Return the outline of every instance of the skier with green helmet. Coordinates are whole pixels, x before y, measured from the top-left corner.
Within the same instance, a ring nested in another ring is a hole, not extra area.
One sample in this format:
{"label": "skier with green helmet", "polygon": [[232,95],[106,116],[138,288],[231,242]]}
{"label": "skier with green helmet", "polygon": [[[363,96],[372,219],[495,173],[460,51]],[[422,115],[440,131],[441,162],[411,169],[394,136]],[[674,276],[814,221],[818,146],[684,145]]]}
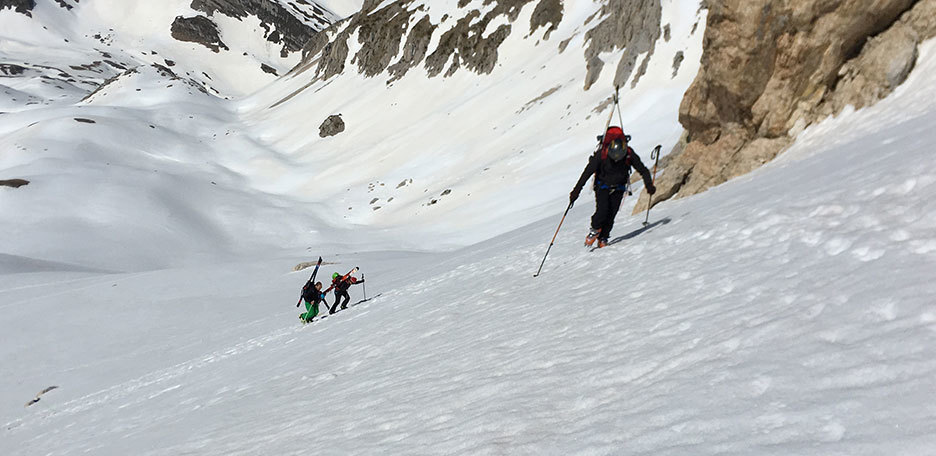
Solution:
{"label": "skier with green helmet", "polygon": [[363,277],[360,281],[349,273],[342,277],[338,272],[332,274],[332,284],[326,292],[332,289],[335,290],[334,295],[335,299],[332,306],[329,310],[329,314],[336,313],[339,309],[339,303],[341,310],[346,309],[350,298],[348,291],[351,285],[360,284],[364,283]]}

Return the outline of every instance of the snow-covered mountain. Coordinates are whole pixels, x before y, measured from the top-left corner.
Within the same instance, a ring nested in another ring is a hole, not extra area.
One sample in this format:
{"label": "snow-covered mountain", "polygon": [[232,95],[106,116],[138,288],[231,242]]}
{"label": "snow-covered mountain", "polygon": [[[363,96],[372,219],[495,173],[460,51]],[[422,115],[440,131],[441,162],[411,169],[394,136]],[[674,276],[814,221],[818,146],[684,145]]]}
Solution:
{"label": "snow-covered mountain", "polygon": [[[602,2],[494,2],[366,2],[360,12],[329,30],[307,50],[305,59],[291,73],[238,104],[254,136],[289,155],[290,165],[263,163],[263,190],[305,197],[324,203],[318,210],[332,219],[402,233],[401,239],[411,238],[414,230],[420,231],[419,240],[434,239],[430,248],[466,245],[518,227],[568,194],[609,114],[614,86],[622,85],[623,117],[637,150],[646,157],[653,146],[662,143],[669,151],[683,131],[677,120],[679,101],[698,69],[704,13],[696,2],[631,2],[628,9],[612,9]],[[343,118],[345,132],[323,139],[313,130],[331,115]],[[606,37],[613,29],[629,39]]]}
{"label": "snow-covered mountain", "polygon": [[[586,193],[563,219],[569,192],[610,115],[633,136],[633,146],[646,162],[654,144],[668,151],[681,141],[680,102],[702,65],[708,10],[690,0],[228,1],[37,0],[0,3],[0,333],[0,454],[775,454],[924,455],[936,446],[934,427],[936,289],[928,278],[936,267],[936,175],[931,170],[931,126],[936,119],[936,41],[923,43],[906,80],[883,102],[806,127],[775,162],[705,193],[655,206],[648,219],[627,216],[637,198],[625,199],[609,248],[590,252],[580,246],[593,207]],[[292,268],[321,256],[326,260],[318,279],[359,266],[367,280],[351,289],[352,297],[372,299],[304,327],[293,303],[311,271]],[[560,221],[564,220],[540,277],[532,278]],[[298,22],[312,31],[306,43],[290,30]],[[615,86],[620,86],[621,111],[609,102]]]}
{"label": "snow-covered mountain", "polygon": [[0,48],[6,89],[1,99],[0,109],[9,110],[26,105],[56,101],[75,102],[107,80],[141,65],[160,65],[196,82],[215,95],[228,96],[245,94],[267,84],[296,64],[302,47],[312,36],[341,18],[320,3],[304,0],[271,2],[264,0],[176,0],[156,2],[129,0],[98,0],[81,3],[76,0],[38,0],[1,8],[4,22],[3,42]]}
{"label": "snow-covered mountain", "polygon": [[[13,238],[3,248],[10,254],[123,270],[185,262],[196,253],[226,255],[230,250],[278,247],[291,251],[328,241],[366,249],[390,245],[427,250],[463,246],[522,226],[567,194],[608,115],[610,91],[621,71],[588,69],[595,59],[627,63],[628,48],[596,48],[591,35],[619,13],[611,14],[598,2],[569,3],[560,23],[530,27],[541,4],[531,1],[515,8],[475,2],[430,6],[404,2],[381,5],[367,1],[360,12],[322,34],[353,46],[375,24],[387,23],[387,9],[411,11],[405,22],[416,29],[428,21],[437,32],[427,47],[426,65],[437,55],[458,63],[469,50],[443,43],[471,43],[498,28],[495,65],[480,75],[467,63],[463,72],[445,66],[446,77],[416,63],[405,73],[380,72],[372,77],[350,69],[369,52],[347,52],[347,71],[338,78],[315,73],[317,54],[309,49],[292,73],[231,104],[214,95],[218,79],[162,65],[133,67],[78,101],[47,109],[8,114],[2,127],[7,148],[21,152],[4,158],[3,165],[14,178],[31,179],[33,188],[9,204],[33,218],[8,222],[11,232],[49,231],[36,246]],[[655,14],[662,30],[652,55],[642,60],[644,71],[628,73],[623,114],[637,150],[645,154],[655,143],[675,144],[682,130],[675,118],[680,97],[697,70],[703,14],[695,3],[664,2]],[[87,169],[106,178],[87,180],[82,171],[67,185],[69,199],[55,197],[62,189],[45,183],[64,184],[63,162],[68,169]],[[318,134],[320,124],[332,114],[344,118],[345,132],[324,139]],[[204,207],[227,207],[209,195],[242,194],[239,205],[206,213]],[[82,222],[84,212],[116,214],[104,227]],[[483,9],[485,27],[466,27],[458,17],[478,17]],[[82,243],[57,235],[64,218]],[[176,181],[158,190],[133,183],[153,179],[168,184],[166,176]],[[137,238],[165,239],[156,250],[138,245]],[[41,206],[82,208],[31,213],[26,208]],[[685,55],[686,62],[674,70],[673,55]],[[197,52],[216,57],[206,46],[192,44]],[[106,253],[101,257],[87,255],[85,245]],[[136,223],[162,213],[159,224]],[[49,136],[49,129],[63,132],[65,139]],[[5,11],[16,22],[27,16]],[[416,34],[400,35],[400,43]],[[227,70],[219,72],[248,80]]]}

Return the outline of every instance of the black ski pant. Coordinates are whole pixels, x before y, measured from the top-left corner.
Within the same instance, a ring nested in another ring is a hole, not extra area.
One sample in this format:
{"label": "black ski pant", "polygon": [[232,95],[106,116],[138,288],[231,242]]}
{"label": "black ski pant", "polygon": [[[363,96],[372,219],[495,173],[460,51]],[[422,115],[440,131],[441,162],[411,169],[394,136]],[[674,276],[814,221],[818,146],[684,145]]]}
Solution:
{"label": "black ski pant", "polygon": [[625,192],[619,189],[595,188],[596,206],[596,210],[591,221],[591,227],[596,230],[600,229],[599,239],[607,240],[613,227],[615,218],[620,208]]}
{"label": "black ski pant", "polygon": [[340,303],[341,309],[346,309],[347,305],[350,300],[350,296],[347,290],[340,290],[336,289],[334,293],[335,299],[333,306],[329,309],[329,313],[333,313],[337,311]]}

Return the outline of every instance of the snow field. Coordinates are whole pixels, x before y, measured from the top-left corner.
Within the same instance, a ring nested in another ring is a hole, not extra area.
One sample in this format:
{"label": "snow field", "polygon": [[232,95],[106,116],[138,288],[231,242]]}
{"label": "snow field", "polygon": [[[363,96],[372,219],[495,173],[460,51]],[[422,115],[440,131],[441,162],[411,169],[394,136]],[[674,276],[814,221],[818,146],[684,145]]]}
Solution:
{"label": "snow field", "polygon": [[[532,278],[559,215],[451,254],[364,253],[323,268],[322,273],[362,265],[373,300],[306,327],[297,325],[291,302],[306,273],[279,274],[291,261],[210,270],[164,271],[141,276],[92,276],[62,317],[140,314],[119,304],[143,291],[153,297],[144,337],[90,337],[78,326],[62,324],[50,337],[76,338],[94,351],[61,354],[66,359],[36,367],[28,390],[20,384],[16,399],[27,398],[52,371],[67,380],[21,418],[9,417],[6,426],[11,448],[55,454],[88,449],[107,455],[134,450],[143,454],[366,453],[553,454],[926,454],[934,444],[932,433],[936,412],[928,400],[935,385],[931,346],[936,340],[936,285],[925,279],[934,266],[933,173],[928,167],[928,147],[914,133],[933,122],[936,110],[868,128],[844,142],[784,159],[706,193],[654,208],[649,229],[641,227],[642,217],[619,217],[610,248],[587,253],[580,245],[591,209],[585,197],[571,212],[540,278]],[[930,72],[917,72],[900,92],[876,107],[830,120],[803,136],[818,141],[827,125],[858,125],[885,113],[927,86]],[[14,351],[40,361],[42,344],[31,344]],[[863,146],[876,138],[891,140],[888,150]],[[29,313],[13,321],[29,329]],[[86,306],[93,301],[104,303],[100,314]],[[4,291],[6,298],[37,290]],[[139,355],[127,357],[127,341]],[[933,62],[929,46],[922,61]],[[98,369],[102,376],[81,382]]]}
{"label": "snow field", "polygon": [[[601,6],[592,2],[568,2],[569,15],[547,41],[542,41],[543,28],[530,37],[526,30],[535,4],[526,5],[513,25],[513,31],[498,50],[498,63],[490,75],[479,76],[463,70],[449,77],[425,78],[425,68],[418,66],[401,79],[388,84],[389,75],[368,78],[352,73],[356,39],[352,37],[345,75],[328,81],[311,81],[313,69],[293,73],[239,103],[239,111],[250,124],[250,135],[294,157],[297,169],[265,169],[266,191],[301,196],[322,202],[329,219],[380,228],[408,248],[425,248],[425,238],[435,239],[430,249],[462,247],[522,226],[534,215],[564,199],[578,176],[609,113],[592,111],[610,97],[614,67],[623,51],[608,53],[606,69],[590,92],[583,91],[583,35],[581,22],[572,19],[591,15]],[[676,120],[679,101],[697,71],[701,47],[701,27],[692,35],[693,24],[705,20],[696,3],[664,3],[664,23],[672,25],[673,40],[660,40],[648,70],[636,88],[622,87],[624,123],[633,135],[635,149],[649,160],[649,151],[659,142],[668,151],[682,132]],[[341,114],[347,129],[343,134],[323,139],[318,138],[315,129],[328,115]],[[672,78],[672,59],[677,51],[684,51],[687,59],[676,78]],[[453,5],[430,5],[425,13],[434,18],[453,12]],[[556,54],[560,41],[573,38],[564,53]],[[441,35],[447,28],[442,26],[434,35]]]}
{"label": "snow field", "polygon": [[[407,77],[386,89],[383,81],[341,77],[320,91],[325,107],[374,127],[382,142],[351,144],[357,133],[325,140],[329,154],[302,140],[320,122],[299,96],[271,111],[261,108],[301,84],[287,79],[238,106],[250,130],[224,104],[165,87],[153,73],[127,79],[89,105],[7,114],[0,120],[0,168],[34,180],[24,189],[0,188],[0,213],[17,215],[0,222],[0,331],[5,337],[0,349],[0,454],[578,454],[693,455],[721,454],[924,455],[936,447],[935,381],[936,271],[936,175],[931,166],[936,41],[923,46],[916,71],[888,100],[806,129],[791,150],[764,168],[693,197],[654,207],[648,229],[624,205],[608,248],[590,253],[581,247],[592,208],[587,191],[570,213],[539,279],[532,278],[558,222],[569,187],[584,165],[585,154],[564,151],[593,141],[599,113],[529,163],[514,153],[538,121],[562,131],[558,115],[580,89],[562,89],[532,108],[488,148],[452,165],[424,152],[442,143],[437,137],[415,140],[411,157],[403,137],[429,133],[431,120],[450,130],[470,114],[485,128],[514,122],[511,112],[555,85],[508,90],[511,72],[495,73],[487,89],[469,74],[438,81]],[[310,271],[288,272],[293,265],[321,255],[327,259],[319,278],[361,266],[371,300],[308,326],[299,325],[293,302]],[[389,187],[424,170],[404,190],[427,195],[399,197],[421,215],[396,219],[380,211],[346,216],[345,204],[367,204],[366,184],[379,180]],[[448,183],[485,168],[516,180],[513,186],[484,175],[455,187],[445,212],[423,214],[422,199],[438,195]],[[340,90],[376,91],[426,94],[416,99],[384,100],[365,116],[364,100],[337,100]],[[626,117],[665,118],[675,105],[637,101]],[[407,128],[391,122],[393,102],[423,116],[427,125]],[[455,129],[462,155],[488,138]],[[448,252],[418,253],[405,247],[449,244],[470,246]],[[676,88],[656,90],[649,82],[645,94],[676,100]],[[346,150],[367,150],[348,167],[340,164]],[[309,190],[327,193],[325,199],[297,193],[307,173]],[[51,384],[60,386],[26,409],[23,404]],[[597,105],[606,94],[591,93],[576,107]],[[488,110],[481,96],[507,101]],[[672,125],[648,130],[664,138]]]}

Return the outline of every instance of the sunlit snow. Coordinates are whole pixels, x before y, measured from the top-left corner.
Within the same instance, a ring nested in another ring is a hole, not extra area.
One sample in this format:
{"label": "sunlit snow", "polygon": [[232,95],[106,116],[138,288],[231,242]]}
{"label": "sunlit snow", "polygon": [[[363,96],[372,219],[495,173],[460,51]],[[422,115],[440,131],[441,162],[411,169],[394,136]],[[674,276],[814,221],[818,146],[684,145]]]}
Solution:
{"label": "sunlit snow", "polygon": [[[936,282],[936,182],[931,145],[936,138],[936,40],[925,43],[910,79],[882,103],[810,126],[775,162],[704,193],[653,207],[646,228],[626,200],[607,248],[590,252],[581,246],[593,205],[586,191],[566,218],[539,278],[533,278],[608,111],[592,112],[611,92],[609,70],[590,91],[583,91],[582,24],[598,4],[565,0],[568,16],[548,40],[515,31],[502,47],[500,64],[490,76],[461,71],[449,78],[427,79],[421,67],[388,86],[386,74],[368,80],[350,71],[331,81],[306,87],[312,75],[294,72],[232,101],[204,94],[145,65],[82,102],[86,88],[32,88],[20,77],[12,89],[46,101],[35,106],[0,98],[0,180],[22,178],[30,185],[0,190],[0,455],[330,454],[927,455],[936,447]],[[695,2],[664,1],[664,21],[672,24],[673,40],[658,43],[650,69],[634,89],[622,88],[624,124],[645,161],[654,144],[669,149],[682,133],[676,118],[680,97],[698,70],[704,14]],[[323,256],[320,280],[359,265],[367,281],[351,289],[352,301],[369,300],[303,327],[294,303],[311,270],[292,272],[293,265]],[[322,140],[317,129],[326,116],[339,113],[348,125],[347,132]],[[18,59],[28,47],[0,42],[0,57]],[[5,9],[0,24],[29,28],[29,22]],[[83,52],[64,46],[41,55],[47,60]],[[688,57],[673,80],[672,56],[681,49]],[[529,24],[530,4],[515,24]],[[527,104],[555,86],[560,89],[538,102]],[[557,55],[558,41],[570,39],[566,52]]]}

